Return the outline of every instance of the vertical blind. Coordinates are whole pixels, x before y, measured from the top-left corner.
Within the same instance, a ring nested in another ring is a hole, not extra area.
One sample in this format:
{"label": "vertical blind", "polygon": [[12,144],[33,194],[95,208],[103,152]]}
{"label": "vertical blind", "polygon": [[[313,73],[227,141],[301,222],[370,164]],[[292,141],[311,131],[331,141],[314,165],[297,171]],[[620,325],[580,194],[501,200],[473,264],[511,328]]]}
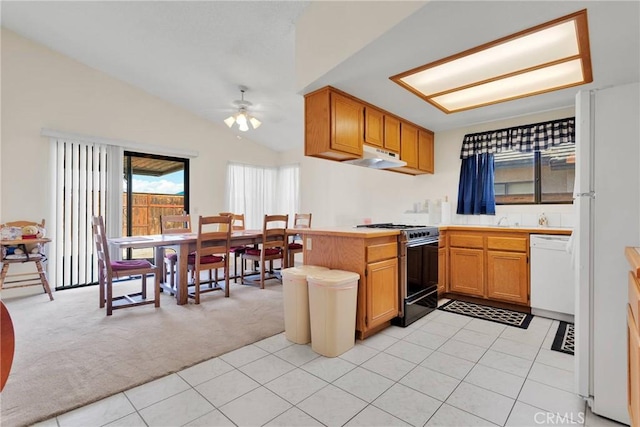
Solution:
{"label": "vertical blind", "polygon": [[[97,261],[94,246],[91,221],[93,216],[104,216],[108,229],[118,230],[121,213],[122,169],[122,148],[113,146],[57,139],[54,141],[55,193],[55,229],[53,234],[55,250],[52,276],[56,279],[56,288],[66,288],[95,283],[98,279]],[[109,215],[109,211],[117,214]]]}

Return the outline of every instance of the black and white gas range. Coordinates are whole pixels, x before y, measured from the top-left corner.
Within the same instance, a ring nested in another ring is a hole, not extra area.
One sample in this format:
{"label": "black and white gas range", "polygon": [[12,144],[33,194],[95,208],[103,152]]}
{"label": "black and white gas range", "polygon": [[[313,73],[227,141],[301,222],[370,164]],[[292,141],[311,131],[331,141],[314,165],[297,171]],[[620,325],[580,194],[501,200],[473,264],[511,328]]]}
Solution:
{"label": "black and white gas range", "polygon": [[385,223],[361,225],[357,227],[392,229],[400,230],[399,241],[399,281],[400,315],[392,322],[397,325],[405,327],[437,308],[438,260],[438,252],[439,232],[436,226],[426,226]]}

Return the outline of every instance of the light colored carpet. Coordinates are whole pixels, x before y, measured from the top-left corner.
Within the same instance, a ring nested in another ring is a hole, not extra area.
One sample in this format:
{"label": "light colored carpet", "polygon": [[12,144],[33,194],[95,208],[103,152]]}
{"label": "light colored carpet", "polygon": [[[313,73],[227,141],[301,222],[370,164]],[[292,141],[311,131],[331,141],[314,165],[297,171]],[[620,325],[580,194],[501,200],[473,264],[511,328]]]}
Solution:
{"label": "light colored carpet", "polygon": [[9,378],[1,395],[1,422],[2,427],[28,425],[49,418],[203,361],[284,331],[282,285],[275,281],[268,281],[264,289],[248,286],[232,285],[229,299],[220,291],[201,295],[201,304],[177,305],[171,295],[161,294],[161,308],[148,305],[118,310],[108,317],[98,306],[98,287],[91,287],[55,292],[52,303],[45,294],[4,301],[12,317],[16,338],[14,361]]}

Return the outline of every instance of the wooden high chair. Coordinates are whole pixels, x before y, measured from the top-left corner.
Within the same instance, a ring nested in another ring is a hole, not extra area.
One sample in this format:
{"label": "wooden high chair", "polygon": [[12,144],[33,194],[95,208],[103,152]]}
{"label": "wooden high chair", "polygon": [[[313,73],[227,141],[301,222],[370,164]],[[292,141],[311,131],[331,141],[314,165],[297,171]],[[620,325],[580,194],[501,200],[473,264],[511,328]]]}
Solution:
{"label": "wooden high chair", "polygon": [[[35,286],[41,285],[49,297],[51,301],[54,300],[43,264],[47,259],[43,251],[43,245],[51,241],[47,238],[26,239],[20,238],[15,240],[0,240],[0,244],[2,247],[2,269],[0,273],[0,290],[5,289]],[[7,274],[11,264],[16,264],[31,263],[35,264],[37,272],[27,273]],[[0,229],[7,227],[16,227],[21,228],[27,226],[35,226],[44,229],[45,222],[44,218],[41,223],[26,221],[20,221],[10,222],[0,225]],[[23,254],[8,254],[7,247],[17,247],[22,250]],[[38,245],[38,253],[28,253],[27,246]],[[12,277],[20,277],[20,279],[8,281],[5,280]],[[21,283],[18,285],[12,285],[16,283]]]}

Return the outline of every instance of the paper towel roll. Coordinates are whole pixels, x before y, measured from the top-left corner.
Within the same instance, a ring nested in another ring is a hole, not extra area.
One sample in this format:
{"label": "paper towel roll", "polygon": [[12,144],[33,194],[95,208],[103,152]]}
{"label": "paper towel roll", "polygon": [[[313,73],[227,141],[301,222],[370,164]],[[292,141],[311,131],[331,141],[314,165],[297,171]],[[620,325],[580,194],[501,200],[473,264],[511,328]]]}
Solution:
{"label": "paper towel roll", "polygon": [[446,201],[443,201],[441,207],[441,223],[444,224],[450,224],[451,220],[451,206],[450,202]]}

